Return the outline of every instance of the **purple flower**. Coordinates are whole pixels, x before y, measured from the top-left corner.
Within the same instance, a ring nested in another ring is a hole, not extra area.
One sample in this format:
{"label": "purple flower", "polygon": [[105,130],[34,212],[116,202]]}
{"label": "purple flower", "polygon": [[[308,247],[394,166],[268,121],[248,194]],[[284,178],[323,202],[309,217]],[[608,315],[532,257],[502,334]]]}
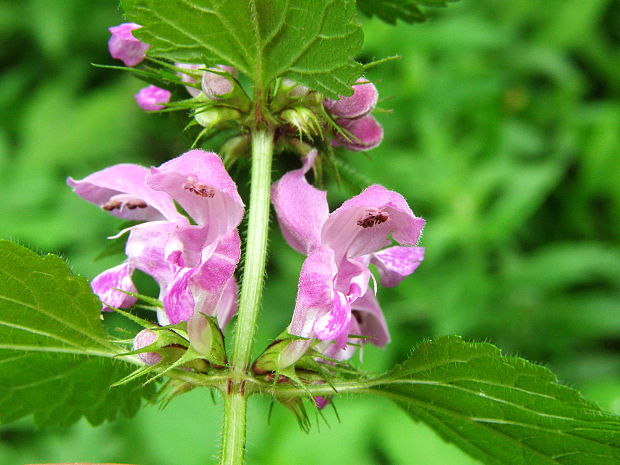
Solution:
{"label": "purple flower", "polygon": [[353,95],[346,97],[342,97],[338,100],[326,99],[322,103],[328,111],[337,118],[343,118],[352,119],[359,118],[368,114],[375,108],[378,98],[378,92],[376,88],[373,84],[362,77],[358,79],[353,87]]}
{"label": "purple flower", "polygon": [[108,43],[109,50],[112,57],[123,61],[126,66],[135,66],[144,60],[145,54],[149,47],[149,45],[142,42],[133,36],[132,31],[141,27],[140,25],[133,23],[124,23],[110,28],[111,37]]}
{"label": "purple flower", "polygon": [[166,103],[170,102],[171,94],[169,91],[150,84],[149,86],[143,88],[134,96],[138,105],[143,109],[147,111],[156,111],[164,108]]}
{"label": "purple flower", "polygon": [[[283,234],[293,248],[308,255],[301,270],[295,309],[289,333],[309,339],[291,344],[283,358],[292,363],[303,355],[314,339],[327,342],[318,348],[329,358],[346,359],[352,355],[350,335],[362,336],[375,345],[384,346],[389,340],[386,323],[374,294],[368,287],[372,276],[369,268],[370,262],[377,266],[383,283],[394,286],[407,275],[412,273],[423,258],[423,249],[415,247],[424,225],[424,220],[415,216],[401,195],[377,185],[371,186],[358,195],[346,201],[340,208],[329,214],[325,193],[311,186],[305,179],[305,173],[309,170],[316,155],[314,150],[305,161],[302,168],[288,173],[272,186],[273,202]],[[401,245],[387,248],[391,243],[390,237]]]}
{"label": "purple flower", "polygon": [[[136,165],[117,165],[93,174],[81,181],[67,180],[80,196],[120,217],[148,221],[130,228],[126,247],[127,263],[102,274],[96,292],[104,302],[119,292],[109,288],[119,286],[106,284],[122,282],[124,287],[129,287],[131,272],[138,269],[152,276],[160,286],[160,297],[165,307],[157,313],[160,324],[170,324],[188,320],[196,312],[217,316],[220,325],[226,325],[236,310],[236,285],[233,274],[240,256],[240,241],[237,229],[244,212],[244,205],[236,190],[236,186],[226,171],[218,154],[193,150],[150,170]],[[195,224],[179,213],[174,206],[175,200],[187,213]]]}
{"label": "purple flower", "polygon": [[336,133],[336,139],[332,141],[332,146],[343,146],[352,151],[365,151],[370,150],[378,146],[383,141],[383,129],[376,119],[371,115],[367,115],[361,118],[352,120],[344,119],[337,120],[337,123],[353,137],[346,137],[340,133]]}
{"label": "purple flower", "polygon": [[124,263],[103,272],[93,279],[91,283],[91,287],[94,293],[98,295],[103,304],[102,311],[112,311],[108,306],[118,308],[130,308],[138,299],[116,289],[120,289],[127,292],[138,293],[134,285],[131,278],[133,270],[130,266]]}

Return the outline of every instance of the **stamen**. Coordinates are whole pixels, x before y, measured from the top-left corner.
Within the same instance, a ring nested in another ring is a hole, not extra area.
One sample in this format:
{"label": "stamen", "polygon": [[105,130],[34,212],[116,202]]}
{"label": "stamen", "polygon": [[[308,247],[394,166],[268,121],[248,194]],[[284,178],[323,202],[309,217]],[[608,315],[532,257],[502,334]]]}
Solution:
{"label": "stamen", "polygon": [[130,210],[134,210],[137,208],[143,209],[148,207],[148,204],[144,200],[131,196],[127,194],[119,194],[110,198],[110,200],[103,204],[101,208],[107,211],[111,211],[116,210],[122,211],[124,208],[128,208]]}
{"label": "stamen", "polygon": [[215,195],[215,190],[212,188],[204,184],[196,182],[193,178],[188,178],[188,182],[183,185],[183,189],[184,189],[203,198],[213,198]]}
{"label": "stamen", "polygon": [[390,218],[383,212],[379,212],[375,213],[368,213],[366,217],[362,219],[358,220],[357,225],[365,229],[385,222]]}

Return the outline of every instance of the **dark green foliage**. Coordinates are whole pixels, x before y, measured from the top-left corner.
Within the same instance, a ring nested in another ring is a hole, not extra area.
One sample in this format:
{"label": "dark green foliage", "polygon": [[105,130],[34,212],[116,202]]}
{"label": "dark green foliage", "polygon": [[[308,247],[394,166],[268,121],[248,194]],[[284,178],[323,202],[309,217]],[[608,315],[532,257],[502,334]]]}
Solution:
{"label": "dark green foliage", "polygon": [[305,0],[167,0],[123,0],[121,4],[128,18],[143,26],[135,35],[151,45],[150,54],[180,62],[231,65],[251,79],[259,92],[264,92],[274,78],[286,77],[332,97],[351,94],[351,84],[363,73],[360,65],[353,60],[362,47],[363,35],[360,25],[355,21],[355,0],[333,0],[327,1]]}
{"label": "dark green foliage", "polygon": [[0,385],[0,421],[5,423],[33,413],[36,424],[43,426],[68,426],[84,416],[93,424],[115,419],[119,413],[131,415],[137,411],[141,398],[153,396],[153,388],[140,389],[136,383],[126,385],[120,388],[110,389],[110,385],[131,371],[131,365],[112,357],[119,352],[107,339],[100,318],[101,305],[84,278],[73,276],[64,262],[58,256],[48,255],[43,257],[15,243],[0,240],[0,363],[2,367],[2,381]]}
{"label": "dark green foliage", "polygon": [[422,22],[427,19],[427,15],[422,7],[445,7],[449,2],[453,2],[458,0],[357,0],[357,5],[360,10],[369,17],[376,16],[390,24],[395,25],[398,19],[407,23]]}
{"label": "dark green foliage", "polygon": [[474,457],[489,465],[527,465],[568,464],[575,465],[620,464],[620,417],[606,414],[594,405],[584,400],[578,392],[557,383],[557,378],[548,369],[533,364],[521,358],[501,356],[500,350],[490,344],[467,343],[456,337],[446,337],[420,344],[406,362],[398,366],[382,379],[386,383],[372,388],[396,402],[414,419],[427,423],[445,439],[453,442]]}

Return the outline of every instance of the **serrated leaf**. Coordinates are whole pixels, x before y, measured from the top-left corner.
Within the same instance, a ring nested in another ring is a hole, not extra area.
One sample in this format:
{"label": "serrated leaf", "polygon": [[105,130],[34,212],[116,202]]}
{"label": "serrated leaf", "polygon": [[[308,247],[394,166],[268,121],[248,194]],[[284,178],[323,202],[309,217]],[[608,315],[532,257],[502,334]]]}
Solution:
{"label": "serrated leaf", "polygon": [[149,398],[153,393],[153,388],[140,389],[138,384],[129,384],[120,388],[110,389],[110,385],[130,372],[133,368],[126,362],[112,358],[120,352],[108,341],[100,319],[101,304],[91,291],[85,279],[73,275],[62,259],[53,255],[41,256],[20,245],[6,241],[0,241],[0,365],[2,372],[0,379],[0,422],[9,422],[33,413],[36,424],[43,426],[67,426],[84,416],[93,424],[114,419],[119,414],[132,415],[140,407],[141,397]]}
{"label": "serrated leaf", "polygon": [[360,51],[363,40],[362,29],[355,19],[355,0],[121,0],[127,18],[144,26],[135,32],[136,37],[151,45],[149,55],[179,62],[231,65],[252,79],[259,92],[263,92],[276,77],[286,77],[332,97],[352,94],[351,84],[362,74],[362,67],[352,59]]}
{"label": "serrated leaf", "polygon": [[620,417],[605,413],[596,406],[583,399],[577,391],[559,384],[554,374],[547,369],[520,358],[502,356],[499,349],[487,343],[467,343],[456,337],[444,337],[431,342],[425,342],[415,349],[411,358],[377,381],[372,390],[390,398],[407,411],[412,418],[426,423],[445,439],[452,442],[474,457],[489,465],[581,465],[620,464]]}
{"label": "serrated leaf", "polygon": [[445,7],[450,2],[459,1],[457,0],[358,0],[357,5],[360,10],[369,17],[376,16],[388,23],[395,24],[399,19],[407,23],[422,22],[427,19],[427,14],[419,7]]}

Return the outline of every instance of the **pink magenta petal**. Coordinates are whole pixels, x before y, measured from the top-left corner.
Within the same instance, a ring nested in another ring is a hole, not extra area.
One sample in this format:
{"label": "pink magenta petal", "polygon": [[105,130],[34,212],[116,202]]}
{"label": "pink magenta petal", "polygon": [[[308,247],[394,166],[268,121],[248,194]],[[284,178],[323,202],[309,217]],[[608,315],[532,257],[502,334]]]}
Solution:
{"label": "pink magenta petal", "polygon": [[181,218],[168,194],[154,190],[146,184],[146,177],[151,173],[147,168],[133,164],[117,164],[94,173],[81,180],[67,179],[67,184],[73,188],[74,192],[87,201],[104,209],[114,216],[132,221],[173,220]]}
{"label": "pink magenta petal", "polygon": [[181,268],[177,270],[163,297],[164,309],[170,323],[174,324],[182,321],[186,321],[194,315],[196,311],[209,315],[215,315],[219,317],[217,313],[218,309],[223,310],[222,323],[230,316],[230,302],[226,308],[226,302],[222,302],[222,309],[219,304],[226,289],[230,293],[229,283],[240,257],[240,237],[235,229],[219,241],[215,249],[210,256],[197,266],[190,268]]}
{"label": "pink magenta petal", "polygon": [[220,328],[225,328],[237,311],[238,285],[234,276],[233,275],[225,286],[219,301],[218,302],[214,313],[217,317]]}
{"label": "pink magenta petal", "polygon": [[372,263],[376,265],[381,279],[381,285],[387,287],[395,287],[406,277],[413,273],[424,259],[424,247],[408,247],[394,246],[372,254]]}
{"label": "pink magenta petal", "polygon": [[[390,340],[389,334],[386,321],[382,311],[373,292],[367,291],[365,295],[358,299],[352,304],[354,319],[356,320],[360,330],[360,335],[368,338],[366,341],[383,348]],[[364,339],[358,339],[358,343],[364,343]]]}
{"label": "pink magenta petal", "polygon": [[338,347],[343,348],[346,344],[348,337],[349,324],[351,320],[351,307],[345,295],[340,292],[336,292],[334,298],[332,308],[328,313],[316,319],[314,326],[314,331],[317,338],[321,340],[335,340]]}
{"label": "pink magenta petal", "polygon": [[165,192],[175,199],[198,224],[209,227],[205,242],[210,243],[229,232],[238,226],[242,218],[244,210],[244,205],[237,191],[236,185],[226,171],[221,159],[217,154],[200,150],[192,150],[153,169],[146,183],[154,189]]}
{"label": "pink magenta petal", "polygon": [[367,115],[362,118],[353,120],[341,119],[336,121],[340,126],[351,134],[352,138],[350,140],[340,133],[336,132],[336,138],[332,143],[333,146],[343,146],[352,151],[365,151],[370,150],[376,147],[382,142],[384,133],[382,127],[372,115]]}
{"label": "pink magenta petal", "polygon": [[154,278],[162,288],[166,288],[171,280],[173,279],[174,271],[166,255],[166,248],[177,232],[182,228],[187,226],[187,221],[184,219],[177,222],[168,222],[164,221],[156,222],[149,222],[132,227],[126,245],[125,251],[128,258],[128,262],[134,267]]}
{"label": "pink magenta petal", "polygon": [[301,169],[291,171],[283,176],[280,180],[273,184],[271,192],[273,204],[282,233],[291,247],[300,252],[307,255],[320,245],[320,235],[321,229],[329,214],[328,206],[325,191],[318,190],[307,182],[305,175],[311,167],[317,154],[317,150],[313,150],[306,159]]}
{"label": "pink magenta petal", "polygon": [[111,34],[108,44],[110,54],[113,58],[121,60],[127,66],[135,66],[144,60],[145,54],[149,47],[149,45],[142,42],[133,36],[132,31],[141,27],[140,25],[133,23],[125,23],[115,26],[108,29]]}
{"label": "pink magenta petal", "polygon": [[304,262],[300,275],[297,298],[293,317],[289,329],[289,333],[303,337],[314,337],[314,322],[320,317],[330,312],[333,306],[334,294],[334,281],[337,271],[333,251],[327,247],[319,247],[310,254]]}
{"label": "pink magenta petal", "polygon": [[367,188],[360,194],[344,202],[342,206],[330,214],[322,230],[322,243],[331,247],[336,252],[336,260],[340,260],[344,256],[353,258],[375,252],[390,244],[389,235],[401,245],[416,245],[424,225],[424,220],[415,216],[401,195],[378,185],[374,185]]}
{"label": "pink magenta petal", "polygon": [[143,109],[147,111],[156,111],[165,108],[165,104],[169,102],[172,94],[167,90],[158,87],[153,85],[151,85],[141,89],[135,96],[134,96],[138,105]]}
{"label": "pink magenta petal", "polygon": [[137,299],[116,289],[129,292],[137,293],[137,290],[132,281],[133,268],[126,263],[124,263],[103,272],[93,279],[91,283],[91,287],[94,292],[104,304],[102,310],[107,311],[112,311],[107,306],[118,308],[128,308],[135,304]]}
{"label": "pink magenta petal", "polygon": [[359,118],[369,113],[375,108],[378,98],[378,92],[375,86],[362,77],[358,79],[353,87],[354,93],[348,97],[341,97],[339,100],[325,99],[323,103],[326,109],[334,116],[342,118]]}

